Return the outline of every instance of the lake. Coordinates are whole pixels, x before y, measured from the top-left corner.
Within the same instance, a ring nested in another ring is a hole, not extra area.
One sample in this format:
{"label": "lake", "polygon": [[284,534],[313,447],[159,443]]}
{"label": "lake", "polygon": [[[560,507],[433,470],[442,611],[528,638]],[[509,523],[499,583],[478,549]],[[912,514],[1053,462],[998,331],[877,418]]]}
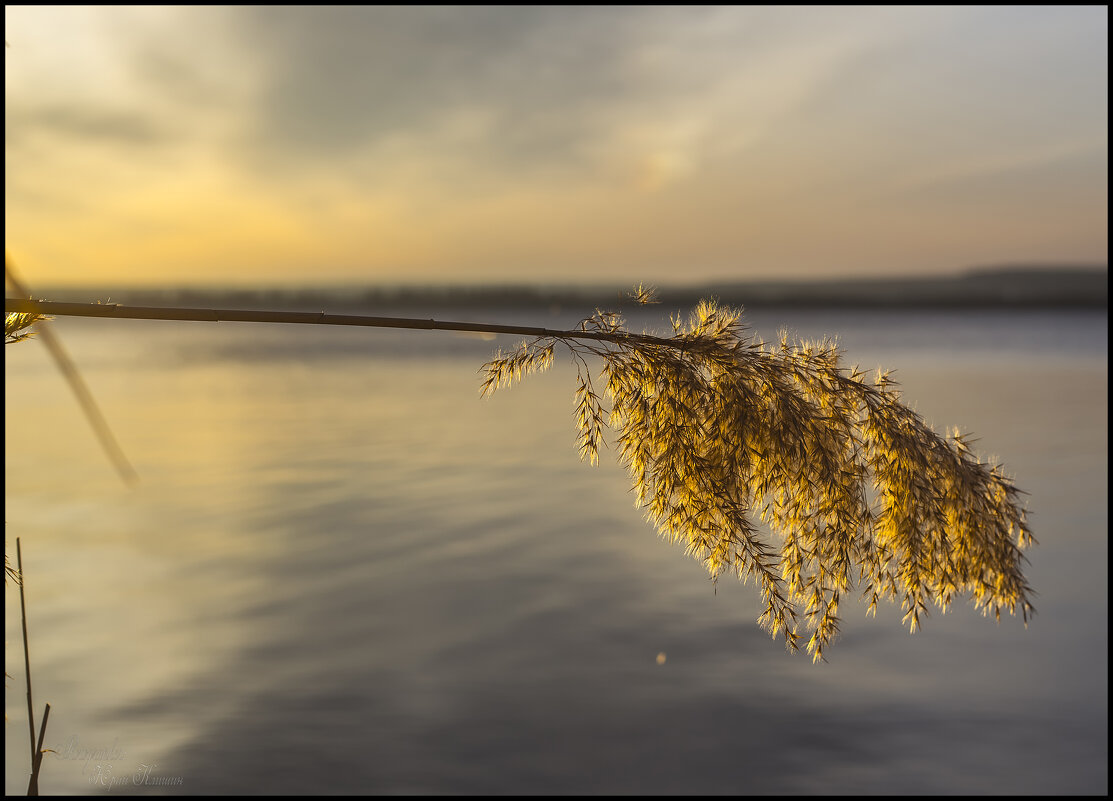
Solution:
{"label": "lake", "polygon": [[[745,316],[757,334],[837,335],[850,365],[894,367],[905,398],[939,432],[956,425],[975,434],[977,452],[997,458],[1025,491],[1037,545],[1028,554],[1037,615],[1026,630],[1017,618],[986,619],[963,601],[910,635],[892,603],[870,618],[857,598],[841,604],[842,633],[821,665],[787,651],[758,627],[759,591],[725,576],[713,586],[701,564],[661,539],[634,504],[627,477],[608,449],[597,468],[579,462],[573,416],[574,369],[565,357],[548,373],[480,400],[478,367],[517,338],[330,327],[61,319],[54,323],[142,480],[133,490],[120,483],[41,342],[6,347],[6,551],[15,561],[16,536],[23,542],[36,720],[51,703],[42,793],[335,794],[373,793],[1102,794],[1108,792],[1108,368],[1106,311],[876,311],[764,309]],[[18,587],[6,586],[6,792],[25,793],[29,752]],[[418,316],[562,327],[578,316],[504,309],[436,309]],[[656,311],[637,314],[630,327],[669,330]]]}

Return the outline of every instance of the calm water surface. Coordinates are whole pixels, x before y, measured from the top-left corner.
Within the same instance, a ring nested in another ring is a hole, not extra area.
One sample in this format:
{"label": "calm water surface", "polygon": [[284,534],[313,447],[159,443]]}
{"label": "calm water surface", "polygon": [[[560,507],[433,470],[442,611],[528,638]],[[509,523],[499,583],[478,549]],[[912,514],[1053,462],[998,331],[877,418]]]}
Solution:
{"label": "calm water surface", "polygon": [[[38,342],[6,348],[6,550],[23,540],[36,705],[51,702],[43,792],[290,793],[1105,793],[1107,789],[1107,314],[762,311],[747,317],[758,334],[773,339],[782,325],[805,337],[837,333],[851,363],[896,368],[907,400],[939,430],[956,424],[977,434],[980,452],[998,457],[1026,491],[1038,545],[1030,554],[1038,614],[1028,631],[1012,617],[995,624],[963,603],[910,636],[891,604],[869,619],[857,601],[843,605],[843,633],[819,667],[770,640],[757,626],[757,589],[724,579],[714,588],[699,564],[659,538],[634,506],[626,477],[610,458],[594,469],[578,460],[572,414],[573,370],[566,364],[481,402],[477,369],[507,338],[490,341],[442,333],[226,324],[60,320],[55,323],[143,480],[129,491],[116,479],[64,384]],[[6,791],[25,792],[29,754],[17,593],[6,587]],[[435,315],[558,326],[575,320],[502,310]]]}

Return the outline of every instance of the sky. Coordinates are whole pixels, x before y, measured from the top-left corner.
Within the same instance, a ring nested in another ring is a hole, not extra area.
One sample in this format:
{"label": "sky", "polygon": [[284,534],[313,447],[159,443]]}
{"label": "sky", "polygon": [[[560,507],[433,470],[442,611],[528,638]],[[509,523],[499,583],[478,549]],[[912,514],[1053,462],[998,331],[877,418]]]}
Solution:
{"label": "sky", "polygon": [[970,266],[1107,263],[1108,8],[1104,7],[544,7],[124,7],[6,6],[6,247],[29,285],[285,284],[650,283],[954,274]]}

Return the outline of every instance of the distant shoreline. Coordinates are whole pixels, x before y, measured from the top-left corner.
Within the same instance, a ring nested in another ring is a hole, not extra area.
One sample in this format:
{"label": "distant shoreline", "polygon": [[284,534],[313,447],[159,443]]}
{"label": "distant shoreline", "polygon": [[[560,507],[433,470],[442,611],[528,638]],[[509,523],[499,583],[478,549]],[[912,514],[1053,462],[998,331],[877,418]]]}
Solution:
{"label": "distant shoreline", "polygon": [[[719,281],[697,286],[660,286],[657,297],[668,307],[686,307],[710,296],[725,304],[750,308],[841,308],[883,309],[1058,308],[1097,309],[1108,308],[1108,268],[1031,268],[1003,267],[977,269],[945,278],[850,279],[815,281]],[[319,288],[265,287],[256,289],[205,287],[130,288],[78,287],[35,288],[36,298],[76,302],[102,301],[141,305],[305,309],[310,310],[367,307],[410,309],[421,307],[517,307],[612,308],[629,304],[624,288],[600,286],[482,285],[450,286],[339,286]]]}

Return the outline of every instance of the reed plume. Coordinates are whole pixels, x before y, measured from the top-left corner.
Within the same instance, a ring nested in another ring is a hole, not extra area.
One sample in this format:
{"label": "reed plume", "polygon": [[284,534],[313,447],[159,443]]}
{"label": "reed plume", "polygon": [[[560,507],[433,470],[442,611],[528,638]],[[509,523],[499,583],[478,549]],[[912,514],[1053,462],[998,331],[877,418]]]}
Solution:
{"label": "reed plume", "polygon": [[[840,367],[840,352],[832,341],[765,343],[749,334],[737,311],[704,300],[686,321],[674,317],[672,338],[629,333],[619,313],[598,311],[579,325],[592,339],[556,334],[537,337],[483,365],[482,396],[553,364],[556,345],[564,345],[578,368],[575,407],[581,457],[594,464],[610,427],[620,460],[631,473],[637,501],[664,536],[701,560],[715,580],[726,571],[757,582],[765,608],[758,622],[794,652],[801,646],[801,629],[811,634],[804,647],[818,662],[839,631],[839,604],[855,587],[863,590],[871,614],[882,599],[900,600],[909,629],[916,632],[931,601],[944,612],[956,597],[969,593],[982,613],[1020,612],[1026,624],[1034,610],[1022,571],[1023,549],[1034,542],[1017,489],[996,465],[979,460],[959,432],[942,438],[901,401],[896,383],[883,371],[871,379],[856,368]],[[651,303],[652,293],[639,286],[634,299]],[[601,362],[594,378],[587,360]],[[762,523],[777,537],[761,532]]]}
{"label": "reed plume", "polygon": [[42,315],[34,313],[8,312],[6,316],[5,333],[5,344],[12,344],[26,339],[35,334],[29,328],[37,322],[46,318]]}

